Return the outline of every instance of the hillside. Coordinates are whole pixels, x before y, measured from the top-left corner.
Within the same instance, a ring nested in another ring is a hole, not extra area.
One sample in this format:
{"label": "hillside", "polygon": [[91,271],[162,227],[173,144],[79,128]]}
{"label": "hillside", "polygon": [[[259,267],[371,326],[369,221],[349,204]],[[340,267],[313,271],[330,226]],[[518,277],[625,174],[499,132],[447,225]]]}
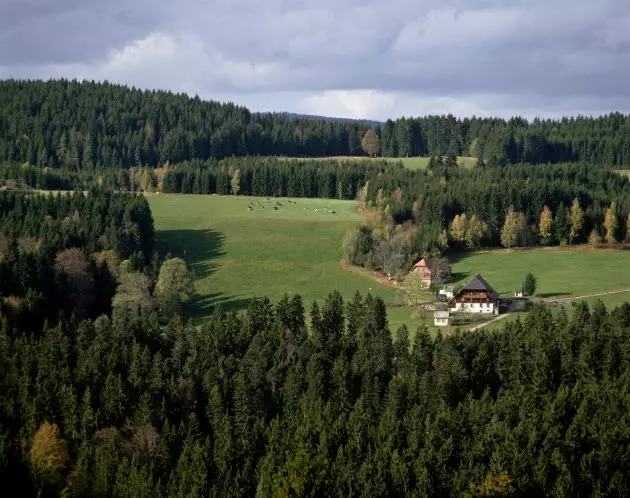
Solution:
{"label": "hillside", "polygon": [[[310,157],[362,155],[361,138],[372,122],[297,117],[283,114],[252,114],[245,108],[162,91],[144,91],[114,84],[61,80],[48,82],[9,80],[0,82],[0,159],[73,170],[108,167],[156,166],[188,160],[250,155],[265,155]],[[630,165],[630,119],[621,113],[600,117],[527,122],[519,118],[508,120],[488,118],[457,119],[452,116],[432,116],[388,121],[381,127],[376,126],[377,140],[376,147],[384,157],[441,156],[471,155],[491,164],[526,162],[541,163],[579,160],[611,166]]]}

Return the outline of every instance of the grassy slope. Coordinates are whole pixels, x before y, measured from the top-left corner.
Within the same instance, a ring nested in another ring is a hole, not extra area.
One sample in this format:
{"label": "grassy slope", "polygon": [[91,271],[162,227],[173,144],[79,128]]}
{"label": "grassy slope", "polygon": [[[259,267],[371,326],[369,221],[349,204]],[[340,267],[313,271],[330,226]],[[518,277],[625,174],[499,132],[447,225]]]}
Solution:
{"label": "grassy slope", "polygon": [[[407,158],[388,158],[388,160],[395,161],[402,161],[404,166],[409,169],[416,170],[423,170],[427,168],[429,161],[430,157],[411,157]],[[475,158],[469,157],[458,157],[457,160],[459,165],[464,167],[468,169],[474,167],[477,161]]]}
{"label": "grassy slope", "polygon": [[[385,158],[381,157],[371,158],[364,156],[339,156],[337,157],[308,158],[308,160],[330,160],[332,159],[340,161],[375,160],[385,160],[393,162],[402,162],[406,168],[414,170],[423,170],[427,168],[430,157],[419,157]],[[475,166],[477,161],[475,158],[469,157],[458,157],[458,164],[466,168],[471,168]],[[307,158],[284,158],[289,159],[307,160]]]}
{"label": "grassy slope", "polygon": [[[528,272],[534,273],[537,278],[537,294],[546,297],[564,297],[585,295],[613,290],[630,288],[630,251],[591,250],[565,250],[554,248],[540,248],[528,250],[497,250],[462,253],[452,266],[456,283],[463,283],[476,273],[481,273],[498,292],[508,294],[514,291]],[[610,301],[619,301],[614,296],[610,296]]]}
{"label": "grassy slope", "polygon": [[[325,297],[329,291],[336,289],[349,298],[357,290],[364,294],[370,292],[380,296],[391,306],[395,300],[395,289],[382,286],[371,278],[346,272],[339,267],[342,238],[347,231],[361,222],[363,218],[355,212],[356,203],[352,201],[313,199],[291,199],[296,203],[289,203],[287,199],[271,199],[250,197],[158,195],[149,198],[156,226],[158,244],[162,250],[183,256],[191,263],[196,276],[197,296],[193,307],[198,316],[208,315],[215,304],[221,303],[228,308],[244,308],[253,297],[268,296],[275,302],[285,293],[299,293],[303,298],[308,311],[313,300]],[[390,308],[390,324],[393,330],[404,323],[413,328],[417,325],[410,318],[410,311],[400,308]],[[276,212],[273,208],[278,201],[282,204]],[[247,210],[250,204],[254,205],[253,213]],[[327,210],[334,210],[337,214],[329,214]]]}

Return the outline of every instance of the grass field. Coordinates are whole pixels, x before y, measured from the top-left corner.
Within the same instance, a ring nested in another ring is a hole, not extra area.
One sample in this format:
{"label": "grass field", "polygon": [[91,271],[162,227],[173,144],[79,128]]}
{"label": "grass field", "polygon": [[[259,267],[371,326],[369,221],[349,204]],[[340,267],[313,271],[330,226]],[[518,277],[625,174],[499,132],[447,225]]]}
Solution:
{"label": "grass field", "polygon": [[[596,250],[576,250],[553,248],[538,248],[522,250],[496,250],[460,253],[453,265],[454,283],[463,283],[476,273],[481,273],[492,286],[501,294],[511,294],[529,271],[537,276],[537,294],[542,297],[566,297],[587,295],[614,290],[630,289],[630,251]],[[602,296],[602,301],[624,301],[616,295]]]}
{"label": "grass field", "polygon": [[[427,168],[430,157],[403,157],[399,158],[381,157],[372,158],[364,156],[339,156],[337,157],[307,158],[286,158],[284,159],[313,160],[329,160],[348,161],[381,160],[385,160],[393,162],[402,162],[405,167],[412,170],[423,170]],[[457,157],[458,164],[468,169],[474,167],[477,161],[474,157]]]}
{"label": "grass field", "polygon": [[[413,170],[423,170],[427,168],[430,158],[428,157],[409,157],[407,158],[387,158],[388,160],[395,161],[401,161],[406,168]],[[464,156],[456,158],[459,165],[467,169],[472,168],[476,165],[477,159],[470,157],[462,157]]]}
{"label": "grass field", "polygon": [[[390,308],[389,314],[392,331],[405,322],[412,330],[418,325],[411,317],[411,310],[395,306],[395,289],[383,286],[370,277],[347,272],[340,268],[341,242],[345,233],[363,220],[355,211],[356,202],[318,199],[271,199],[251,197],[162,195],[149,197],[156,228],[156,236],[160,250],[184,257],[191,265],[195,273],[197,294],[192,303],[193,315],[200,317],[211,313],[213,307],[220,303],[226,308],[243,310],[254,297],[268,296],[275,303],[286,293],[300,293],[308,310],[313,300],[320,300],[333,290],[338,290],[349,299],[357,289],[364,294],[370,292],[383,298]],[[251,203],[253,211],[247,209]]]}
{"label": "grass field", "polygon": [[[313,300],[322,300],[331,290],[338,290],[348,299],[357,290],[364,294],[370,292],[383,298],[388,305],[391,331],[405,324],[413,331],[421,322],[411,316],[413,310],[397,305],[395,288],[383,286],[370,276],[344,271],[339,265],[341,254],[341,242],[345,233],[363,220],[355,211],[357,202],[319,199],[272,199],[249,197],[170,195],[148,196],[155,221],[158,245],[161,251],[184,257],[191,265],[195,274],[197,292],[190,311],[197,317],[207,316],[216,304],[220,304],[229,309],[244,309],[254,297],[268,296],[275,303],[286,293],[302,295],[307,311]],[[507,296],[517,288],[527,272],[532,271],[538,279],[537,295],[559,299],[630,288],[630,251],[541,249],[524,250],[489,250],[459,253],[453,260],[453,284],[463,284],[477,272],[481,273],[498,292]],[[614,306],[630,299],[630,292],[598,297],[607,305]],[[599,298],[587,298],[591,303]]]}

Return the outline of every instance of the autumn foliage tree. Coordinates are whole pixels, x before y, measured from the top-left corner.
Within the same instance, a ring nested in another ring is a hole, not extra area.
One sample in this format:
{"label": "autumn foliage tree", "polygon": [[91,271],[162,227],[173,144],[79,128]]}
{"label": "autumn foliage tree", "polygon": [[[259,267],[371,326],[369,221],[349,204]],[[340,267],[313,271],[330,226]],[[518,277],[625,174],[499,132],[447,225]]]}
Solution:
{"label": "autumn foliage tree", "polygon": [[584,222],[584,213],[579,201],[576,197],[572,203],[570,210],[569,219],[569,243],[571,244],[581,233]]}
{"label": "autumn foliage tree", "polygon": [[465,237],[468,247],[475,248],[479,247],[480,243],[487,234],[488,230],[488,224],[480,218],[474,213],[469,219]]}
{"label": "autumn foliage tree", "polygon": [[381,149],[381,140],[373,129],[369,128],[364,134],[361,141],[362,150],[371,157],[375,157],[380,155]]}
{"label": "autumn foliage tree", "polygon": [[28,455],[28,460],[30,468],[35,480],[39,484],[40,489],[47,490],[52,493],[61,491],[65,484],[65,474],[69,459],[67,444],[60,436],[60,432],[58,426],[52,423],[44,422],[40,426],[33,437]]}
{"label": "autumn foliage tree", "polygon": [[511,207],[508,210],[503,227],[501,231],[501,244],[508,249],[522,241],[523,234],[526,226],[526,220],[523,213],[517,212]]}
{"label": "autumn foliage tree", "polygon": [[550,243],[552,234],[553,214],[546,204],[540,214],[538,230],[540,235],[541,241],[544,245],[548,245]]}
{"label": "autumn foliage tree", "polygon": [[451,224],[451,228],[450,233],[452,238],[456,241],[461,244],[466,240],[466,236],[468,232],[468,219],[467,214],[463,213],[455,216]]}
{"label": "autumn foliage tree", "polygon": [[606,230],[606,241],[608,244],[612,244],[616,242],[616,235],[618,227],[618,221],[616,213],[616,207],[614,201],[609,208],[608,207],[605,213],[604,226]]}

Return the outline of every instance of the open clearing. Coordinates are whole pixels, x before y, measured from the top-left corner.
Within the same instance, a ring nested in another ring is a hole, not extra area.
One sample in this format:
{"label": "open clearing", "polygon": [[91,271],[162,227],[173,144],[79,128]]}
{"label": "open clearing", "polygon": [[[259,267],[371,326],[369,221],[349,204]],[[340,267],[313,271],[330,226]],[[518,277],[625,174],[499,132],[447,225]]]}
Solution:
{"label": "open clearing", "polygon": [[[387,158],[388,161],[401,161],[406,168],[413,170],[423,170],[427,168],[430,158],[428,157],[410,157],[406,158]],[[477,161],[476,158],[468,157],[464,157],[463,156],[456,158],[459,165],[467,169],[475,167]]]}
{"label": "open clearing", "polygon": [[[378,161],[385,160],[392,163],[401,162],[407,168],[413,170],[423,170],[427,168],[430,158],[425,156],[421,157],[398,157],[394,158],[390,157],[378,157],[372,158],[365,156],[338,156],[334,157],[302,158],[295,158],[283,157],[280,159],[294,159],[306,161],[307,160],[336,160],[341,162],[346,161],[346,162],[371,160]],[[473,168],[477,161],[475,157],[457,157],[458,164],[466,168]]]}
{"label": "open clearing", "polygon": [[[358,290],[363,294],[370,292],[383,298],[388,305],[391,331],[406,323],[412,333],[421,322],[412,317],[412,309],[399,306],[396,300],[396,289],[383,283],[368,271],[346,271],[340,266],[342,238],[348,230],[362,222],[363,217],[356,212],[356,202],[320,199],[272,199],[253,197],[178,195],[160,195],[148,196],[155,221],[157,239],[160,250],[184,257],[191,265],[195,274],[197,294],[192,303],[192,314],[197,317],[207,316],[215,305],[220,304],[229,309],[244,309],[254,297],[268,296],[275,303],[286,293],[302,295],[307,312],[313,300],[321,300],[332,290],[339,290],[347,300]],[[630,288],[630,251],[537,248],[511,251],[499,250],[466,251],[458,254],[453,261],[453,284],[463,284],[476,273],[481,273],[498,292],[508,296],[517,288],[527,272],[532,271],[538,279],[537,295],[554,301]],[[630,291],[587,298],[592,303],[598,298],[611,307],[630,300]],[[431,318],[427,317],[427,324],[433,330]]]}
{"label": "open clearing", "polygon": [[341,242],[345,233],[363,220],[355,211],[356,202],[320,199],[269,199],[262,197],[244,197],[159,194],[148,197],[155,222],[157,243],[161,251],[184,257],[195,272],[197,294],[192,303],[192,312],[196,317],[207,316],[218,303],[229,309],[244,309],[254,297],[268,296],[275,304],[285,293],[302,295],[307,312],[313,300],[320,300],[333,290],[339,290],[345,298],[349,298],[358,290],[363,294],[370,292],[383,298],[389,307],[390,326],[393,331],[404,323],[413,331],[419,323],[411,318],[411,310],[395,305],[395,289],[383,286],[369,276],[344,271],[339,264],[341,257]]}
{"label": "open clearing", "polygon": [[[544,298],[565,299],[575,296],[585,296],[630,288],[630,250],[596,250],[549,248],[510,250],[489,250],[460,253],[453,265],[454,280],[456,284],[463,283],[476,273],[481,273],[496,290],[503,295],[508,295],[514,292],[527,273],[531,271],[537,278],[537,295]],[[630,293],[604,295],[587,299],[588,302],[600,299],[607,304],[618,304],[629,299]]]}

